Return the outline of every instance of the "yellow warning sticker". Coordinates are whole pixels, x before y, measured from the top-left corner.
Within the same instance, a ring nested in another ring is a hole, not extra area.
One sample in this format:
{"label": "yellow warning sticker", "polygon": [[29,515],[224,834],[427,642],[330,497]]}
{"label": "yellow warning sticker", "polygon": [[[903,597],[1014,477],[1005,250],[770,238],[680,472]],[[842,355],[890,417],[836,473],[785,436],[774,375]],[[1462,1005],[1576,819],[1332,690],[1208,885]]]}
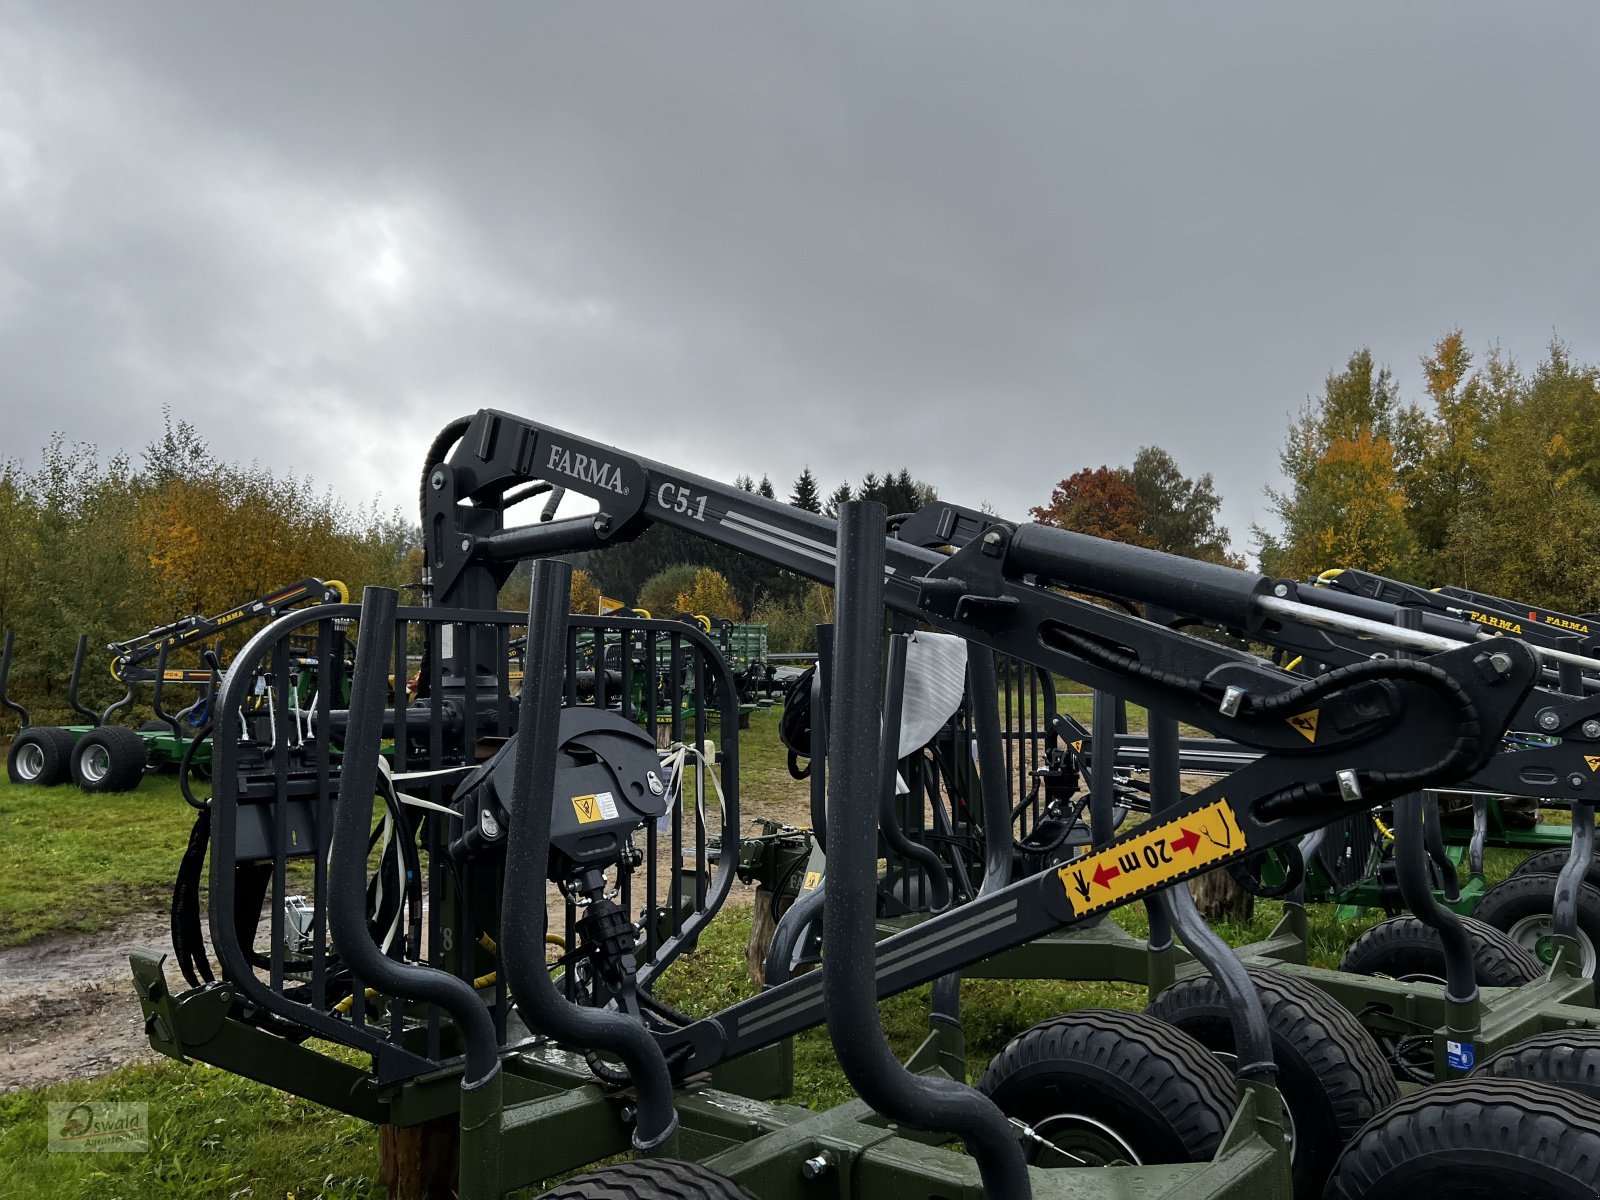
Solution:
{"label": "yellow warning sticker", "polygon": [[1134,837],[1057,869],[1068,898],[1076,916],[1116,903],[1142,891],[1162,885],[1184,873],[1234,855],[1246,849],[1246,838],[1228,801],[1221,799],[1180,819],[1151,826]]}
{"label": "yellow warning sticker", "polygon": [[1075,740],[1070,743],[1071,748],[1075,752],[1081,753],[1083,746],[1083,740]]}
{"label": "yellow warning sticker", "polygon": [[577,819],[581,823],[592,823],[602,820],[602,812],[596,795],[592,794],[573,796],[571,800]]}
{"label": "yellow warning sticker", "polygon": [[822,879],[822,871],[808,871],[805,876],[803,881],[801,890],[806,891],[814,891],[820,886]]}
{"label": "yellow warning sticker", "polygon": [[1585,755],[1585,761],[1592,772],[1600,771],[1600,756],[1591,756]]}
{"label": "yellow warning sticker", "polygon": [[1314,709],[1287,718],[1287,723],[1309,741],[1315,744],[1317,733],[1320,709]]}

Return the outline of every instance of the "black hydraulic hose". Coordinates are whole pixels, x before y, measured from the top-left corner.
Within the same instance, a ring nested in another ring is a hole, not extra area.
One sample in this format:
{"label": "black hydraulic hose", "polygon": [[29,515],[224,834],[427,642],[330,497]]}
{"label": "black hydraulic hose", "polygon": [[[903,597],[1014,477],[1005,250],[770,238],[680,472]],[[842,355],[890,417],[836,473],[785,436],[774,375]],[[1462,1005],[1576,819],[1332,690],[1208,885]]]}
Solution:
{"label": "black hydraulic hose", "polygon": [[[1150,907],[1153,929],[1156,908],[1162,910],[1188,950],[1213,977],[1227,1006],[1237,1054],[1237,1077],[1271,1084],[1276,1075],[1269,1028],[1260,996],[1243,963],[1229,946],[1202,918],[1186,882],[1156,892]],[[1150,796],[1151,815],[1154,820],[1179,800],[1181,763],[1178,720],[1152,711],[1148,717]]]}
{"label": "black hydraulic hose", "polygon": [[881,783],[881,701],[883,674],[884,505],[854,500],[839,506],[835,639],[830,722],[831,731],[827,847],[829,879],[824,906],[822,988],[828,1033],[841,1067],[861,1099],[888,1118],[916,1128],[950,1132],[959,1136],[977,1161],[985,1194],[1010,1200],[1029,1200],[1031,1187],[1024,1158],[1007,1119],[991,1101],[973,1089],[949,1079],[913,1075],[902,1066],[888,1045],[881,1023],[875,983],[877,807],[870,799]]}
{"label": "black hydraulic hose", "polygon": [[[1436,781],[1440,777],[1468,775],[1494,748],[1482,735],[1481,719],[1475,702],[1451,675],[1430,663],[1408,659],[1371,659],[1340,667],[1280,693],[1264,696],[1247,693],[1239,705],[1238,716],[1248,719],[1270,719],[1314,705],[1327,696],[1362,682],[1409,680],[1439,694],[1458,709],[1455,741],[1436,761],[1408,770],[1385,772],[1365,771],[1357,773],[1362,788],[1386,797]],[[1046,642],[1054,642],[1096,664],[1193,696],[1210,695],[1217,687],[1146,665],[1130,654],[1118,651],[1056,624],[1045,631]],[[1270,819],[1306,805],[1340,801],[1340,788],[1331,781],[1294,785],[1261,802],[1257,809],[1263,818]],[[1407,616],[1416,610],[1397,610],[1396,617]]]}
{"label": "black hydraulic hose", "polygon": [[1577,934],[1578,895],[1593,857],[1596,839],[1594,805],[1574,803],[1571,807],[1572,840],[1568,856],[1557,877],[1554,894],[1552,924],[1554,934],[1576,940]]}
{"label": "black hydraulic hose", "polygon": [[213,722],[209,718],[195,734],[186,746],[179,763],[178,772],[178,780],[180,792],[187,803],[199,810],[206,810],[210,801],[201,801],[196,798],[190,786],[190,778],[193,767],[193,761],[198,747],[206,738],[210,737],[213,729]]}
{"label": "black hydraulic hose", "polygon": [[384,993],[438,1005],[452,1017],[465,1048],[464,1092],[498,1081],[500,1067],[494,1021],[470,983],[444,971],[391,959],[373,942],[367,921],[367,857],[372,817],[372,801],[377,792],[378,761],[398,596],[393,589],[368,587],[364,590],[351,692],[350,721],[345,738],[330,851],[328,927],[341,959],[355,977],[354,987],[369,985]]}
{"label": "black hydraulic hose", "polygon": [[462,417],[451,421],[436,435],[425,454],[419,487],[419,512],[426,512],[426,499],[433,470],[444,462],[447,454],[465,433],[470,426],[472,418]]}
{"label": "black hydraulic hose", "polygon": [[[1396,876],[1403,902],[1421,922],[1439,932],[1446,965],[1445,999],[1455,1007],[1447,1021],[1453,1030],[1460,1023],[1468,1006],[1475,1007],[1478,999],[1475,958],[1469,934],[1459,916],[1438,901],[1429,883],[1423,801],[1419,792],[1409,792],[1394,799]],[[1402,628],[1420,628],[1422,614],[1416,610],[1402,608],[1395,613],[1395,623]],[[1417,665],[1410,659],[1396,659],[1394,666]]]}
{"label": "black hydraulic hose", "polygon": [[669,1065],[661,1049],[644,1024],[625,1013],[573,1004],[562,996],[545,968],[546,890],[564,678],[571,565],[561,560],[540,560],[532,566],[526,668],[519,710],[515,769],[503,893],[507,902],[502,918],[503,963],[517,1007],[530,1028],[576,1047],[614,1055],[622,1061],[637,1093],[637,1120],[632,1139],[637,1152],[650,1153],[661,1149],[677,1130]]}
{"label": "black hydraulic hose", "polygon": [[888,676],[889,690],[883,716],[881,784],[878,793],[878,821],[882,838],[890,850],[921,867],[926,875],[931,892],[931,910],[936,913],[945,911],[951,905],[951,891],[948,875],[941,861],[931,848],[910,841],[899,826],[896,789],[899,732],[902,714],[908,640],[907,636],[896,634],[890,640]]}

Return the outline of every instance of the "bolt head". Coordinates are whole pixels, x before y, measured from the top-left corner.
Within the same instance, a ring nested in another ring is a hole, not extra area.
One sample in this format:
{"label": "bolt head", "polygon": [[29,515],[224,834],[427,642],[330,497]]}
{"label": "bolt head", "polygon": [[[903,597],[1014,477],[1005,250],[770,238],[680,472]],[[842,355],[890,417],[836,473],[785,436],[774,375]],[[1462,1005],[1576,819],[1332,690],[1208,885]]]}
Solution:
{"label": "bolt head", "polygon": [[1489,662],[1492,668],[1499,674],[1507,674],[1513,666],[1511,656],[1502,651],[1496,651],[1489,656]]}
{"label": "bolt head", "polygon": [[1288,596],[1289,592],[1288,584],[1283,583],[1279,583],[1274,585],[1272,590],[1274,595],[1279,598],[1284,598]]}
{"label": "bolt head", "polygon": [[620,1109],[620,1117],[625,1124],[632,1124],[635,1120],[637,1115],[635,1105],[627,1104]]}
{"label": "bolt head", "polygon": [[1575,789],[1579,789],[1585,786],[1586,780],[1582,775],[1575,773],[1568,776],[1568,782],[1569,786]]}
{"label": "bolt head", "polygon": [[445,482],[445,475],[442,469],[435,469],[430,476],[430,487],[436,491],[443,489]]}
{"label": "bolt head", "polygon": [[801,1175],[808,1180],[815,1180],[827,1174],[831,1167],[831,1163],[825,1155],[820,1154],[805,1160],[801,1166]]}
{"label": "bolt head", "polygon": [[472,541],[470,537],[463,537],[461,540],[459,545],[462,552],[469,552],[472,547]]}
{"label": "bolt head", "polygon": [[661,796],[664,792],[665,788],[662,781],[655,771],[650,771],[647,776],[647,784],[651,793],[656,796]]}
{"label": "bolt head", "polygon": [[498,821],[493,812],[488,809],[480,810],[479,825],[483,836],[491,840],[499,839],[501,833],[501,829]]}
{"label": "bolt head", "polygon": [[1600,720],[1591,719],[1584,722],[1582,727],[1582,731],[1585,737],[1594,738],[1600,738]]}

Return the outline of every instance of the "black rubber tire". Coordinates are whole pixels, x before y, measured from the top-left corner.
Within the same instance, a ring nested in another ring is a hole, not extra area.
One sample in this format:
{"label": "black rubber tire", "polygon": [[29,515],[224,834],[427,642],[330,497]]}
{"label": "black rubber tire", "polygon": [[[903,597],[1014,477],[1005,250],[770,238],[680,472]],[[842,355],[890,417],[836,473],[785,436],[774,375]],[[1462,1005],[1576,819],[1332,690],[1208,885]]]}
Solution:
{"label": "black rubber tire", "polygon": [[158,720],[149,720],[142,723],[139,727],[139,732],[146,733],[171,734],[171,728],[166,722]]}
{"label": "black rubber tire", "polygon": [[[1049,1140],[1048,1119],[1068,1113],[1088,1115],[1111,1131],[1145,1164],[1211,1160],[1236,1109],[1237,1094],[1231,1073],[1200,1042],[1156,1017],[1118,1010],[1082,1010],[1048,1020],[1016,1036],[993,1059],[976,1086],[1009,1116],[1027,1122]],[[1070,1164],[1051,1162],[1047,1153],[1040,1166]],[[1024,1144],[1031,1160],[1036,1157],[1032,1144]]]}
{"label": "black rubber tire", "polygon": [[[1342,1148],[1369,1120],[1400,1096],[1388,1060],[1354,1016],[1319,988],[1295,976],[1268,969],[1249,970],[1261,998],[1272,1039],[1273,1058],[1278,1068],[1276,1083],[1293,1124],[1293,1195],[1303,1198],[1318,1198]],[[1175,1026],[1217,1054],[1233,1056],[1235,1046],[1230,1007],[1213,977],[1206,973],[1169,986],[1145,1011]]]}
{"label": "black rubber tire", "polygon": [[541,1194],[549,1200],[759,1200],[755,1193],[698,1163],[668,1159],[651,1159],[612,1165],[578,1175]]}
{"label": "black rubber tire", "polygon": [[1407,1096],[1374,1119],[1345,1149],[1327,1185],[1326,1200],[1415,1200],[1445,1196],[1453,1200],[1593,1200],[1600,1192],[1600,1109],[1580,1097],[1546,1085],[1519,1080],[1473,1076],[1426,1088]]}
{"label": "black rubber tire", "polygon": [[[1511,878],[1526,874],[1559,874],[1568,859],[1570,851],[1568,847],[1559,846],[1535,852],[1513,870]],[[1585,870],[1585,881],[1600,888],[1600,860],[1592,857]]]}
{"label": "black rubber tire", "polygon": [[[1428,977],[1443,980],[1445,973],[1445,956],[1438,933],[1415,917],[1407,915],[1385,920],[1360,935],[1348,948],[1339,969],[1352,974],[1384,976],[1397,979]],[[1516,986],[1542,977],[1544,972],[1540,962],[1497,929],[1471,917],[1462,917],[1473,946],[1477,983],[1481,986]]]}
{"label": "black rubber tire", "polygon": [[[73,780],[86,792],[97,793],[125,792],[137,787],[144,775],[147,764],[147,748],[144,739],[136,732],[124,727],[107,725],[92,730],[76,741],[70,760]],[[91,765],[99,756],[91,757],[98,747],[104,751],[103,769]]]}
{"label": "black rubber tire", "polygon": [[[1526,946],[1526,931],[1513,932],[1519,924],[1532,923],[1537,927],[1539,919],[1552,915],[1557,876],[1551,874],[1531,873],[1511,876],[1486,892],[1474,910],[1474,917],[1501,931],[1547,966],[1544,953]],[[1594,978],[1597,957],[1600,953],[1600,889],[1584,881],[1579,884],[1576,907],[1577,931],[1581,941],[1586,938],[1589,948],[1583,972],[1586,978]]]}
{"label": "black rubber tire", "polygon": [[1600,1102],[1600,1029],[1576,1028],[1534,1035],[1495,1054],[1478,1067],[1473,1075],[1520,1079],[1562,1088],[1582,1095],[1594,1102]]}
{"label": "black rubber tire", "polygon": [[[12,741],[7,757],[7,774],[11,783],[30,786],[52,786],[66,781],[70,774],[70,760],[74,743],[73,735],[63,728],[38,726],[21,730]],[[24,754],[31,749],[38,752]]]}

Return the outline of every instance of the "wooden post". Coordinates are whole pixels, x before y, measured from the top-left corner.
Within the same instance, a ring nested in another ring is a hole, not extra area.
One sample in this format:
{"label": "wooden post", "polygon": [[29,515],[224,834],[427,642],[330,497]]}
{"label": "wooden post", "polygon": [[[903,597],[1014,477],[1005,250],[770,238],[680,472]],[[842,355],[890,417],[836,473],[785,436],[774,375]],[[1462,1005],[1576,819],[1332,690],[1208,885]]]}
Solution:
{"label": "wooden post", "polygon": [[404,1127],[384,1124],[379,1126],[380,1169],[379,1180],[391,1200],[456,1200],[459,1171],[459,1125],[456,1115],[438,1118],[418,1126]]}
{"label": "wooden post", "polygon": [[1207,921],[1232,920],[1247,922],[1252,919],[1254,896],[1237,885],[1225,869],[1218,869],[1203,874],[1189,881],[1189,887],[1201,914]]}

